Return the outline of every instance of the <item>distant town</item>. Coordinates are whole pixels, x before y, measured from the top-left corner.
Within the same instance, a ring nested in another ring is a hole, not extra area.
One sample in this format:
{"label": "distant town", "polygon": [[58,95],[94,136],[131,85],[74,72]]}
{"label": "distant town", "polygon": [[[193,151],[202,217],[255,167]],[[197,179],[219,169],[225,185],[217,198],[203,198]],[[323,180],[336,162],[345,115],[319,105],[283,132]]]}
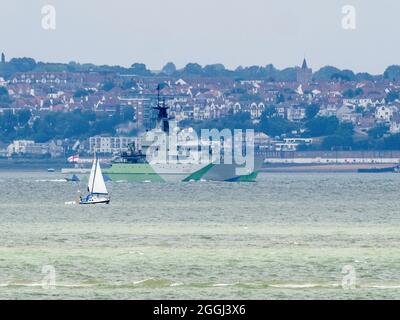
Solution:
{"label": "distant town", "polygon": [[161,94],[169,108],[169,115],[175,119],[180,127],[193,127],[196,131],[204,128],[255,129],[255,142],[258,150],[266,152],[333,151],[383,151],[400,150],[400,66],[389,66],[381,76],[342,70],[328,66],[314,72],[305,59],[297,66],[278,71],[273,65],[262,66],[239,67],[235,70],[228,70],[221,64],[202,66],[192,62],[180,70],[172,63],[167,63],[161,71],[149,70],[144,64],[135,63],[129,68],[117,66],[100,66],[71,62],[67,64],[37,62],[31,58],[7,58],[3,52],[0,64],[0,158],[66,158],[74,154],[92,155],[94,151],[111,155],[125,150],[130,142],[139,142],[138,135],[154,126],[155,116],[153,110],[157,97],[156,87],[161,84]]}

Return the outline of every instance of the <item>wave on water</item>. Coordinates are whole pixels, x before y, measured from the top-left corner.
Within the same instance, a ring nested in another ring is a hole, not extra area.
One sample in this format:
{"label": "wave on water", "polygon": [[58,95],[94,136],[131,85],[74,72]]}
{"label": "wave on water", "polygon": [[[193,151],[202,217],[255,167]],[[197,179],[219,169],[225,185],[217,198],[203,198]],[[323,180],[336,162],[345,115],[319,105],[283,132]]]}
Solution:
{"label": "wave on water", "polygon": [[[16,287],[37,287],[41,288],[47,286],[42,283],[29,283],[17,282],[15,283],[0,283],[0,287],[9,287],[7,288]],[[58,287],[63,288],[78,288],[93,287],[96,285],[92,284],[83,284],[85,283],[77,284],[70,284],[58,283],[53,287],[58,288]]]}
{"label": "wave on water", "polygon": [[332,284],[312,283],[308,283],[306,284],[278,284],[270,285],[268,286],[272,288],[289,289],[301,289],[320,288],[336,288],[342,286],[339,284]]}
{"label": "wave on water", "polygon": [[241,283],[225,284],[227,283],[218,283],[216,284],[211,285],[214,287],[226,287],[235,286]]}
{"label": "wave on water", "polygon": [[[177,287],[194,288],[213,288],[216,290],[230,287],[230,288],[253,289],[283,289],[294,290],[317,289],[340,289],[343,287],[338,283],[274,283],[274,284],[262,282],[246,282],[224,283],[212,283],[208,282],[202,283],[186,283],[179,281],[173,281],[161,278],[148,278],[126,283],[116,282],[118,283],[111,283],[100,280],[90,280],[79,283],[58,283],[54,286],[57,288],[86,288],[121,289],[128,288],[133,289],[146,288],[150,288],[154,289],[159,288]],[[0,288],[22,287],[39,288],[43,287],[43,283],[15,282],[8,283],[0,283]],[[400,289],[400,284],[390,285],[368,284],[358,285],[357,288],[366,289],[388,289]]]}
{"label": "wave on water", "polygon": [[35,182],[40,183],[45,182],[43,183],[54,182],[62,182],[64,183],[68,181],[65,179],[37,179],[39,180],[35,180]]}
{"label": "wave on water", "polygon": [[165,279],[147,278],[147,279],[135,281],[131,284],[135,287],[135,286],[152,287],[167,287],[174,283],[175,282]]}
{"label": "wave on water", "polygon": [[366,288],[383,289],[400,289],[400,285],[374,285],[367,287],[363,286],[359,286],[362,288]]}

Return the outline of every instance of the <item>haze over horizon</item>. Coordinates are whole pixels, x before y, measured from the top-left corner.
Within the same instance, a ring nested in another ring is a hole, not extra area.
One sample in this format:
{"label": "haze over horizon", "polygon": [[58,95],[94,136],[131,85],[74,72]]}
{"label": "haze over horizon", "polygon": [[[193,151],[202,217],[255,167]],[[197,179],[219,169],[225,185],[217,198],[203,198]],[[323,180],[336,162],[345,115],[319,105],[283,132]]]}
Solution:
{"label": "haze over horizon", "polygon": [[[32,57],[39,61],[68,63],[73,62],[129,66],[135,62],[145,63],[151,70],[158,70],[171,60],[180,68],[192,61],[202,65],[220,63],[231,69],[241,66],[274,64],[279,69],[300,65],[304,56],[314,71],[329,64],[341,69],[380,74],[390,65],[400,64],[400,48],[396,32],[400,24],[397,20],[397,14],[400,10],[400,3],[393,0],[383,0],[379,3],[356,0],[332,0],[328,1],[304,0],[295,3],[291,0],[204,0],[200,2],[192,0],[156,0],[140,1],[114,0],[112,6],[105,0],[68,1],[54,0],[16,0],[2,3],[2,16],[0,20],[1,42],[0,52],[4,51],[7,57]],[[349,4],[356,8],[357,25],[355,30],[342,29],[342,7]],[[42,15],[41,10],[44,5],[53,5],[56,10],[56,29],[50,31],[42,28]]]}

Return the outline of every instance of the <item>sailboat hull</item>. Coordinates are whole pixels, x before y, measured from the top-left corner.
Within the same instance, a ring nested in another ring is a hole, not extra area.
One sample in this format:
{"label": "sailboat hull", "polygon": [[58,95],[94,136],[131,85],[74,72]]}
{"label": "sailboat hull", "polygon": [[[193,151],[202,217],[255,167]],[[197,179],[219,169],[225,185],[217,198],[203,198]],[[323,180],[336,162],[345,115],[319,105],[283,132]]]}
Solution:
{"label": "sailboat hull", "polygon": [[79,201],[80,205],[87,205],[104,204],[109,204],[110,202],[110,198],[106,197],[98,196],[89,196],[86,198]]}
{"label": "sailboat hull", "polygon": [[262,167],[263,158],[257,156],[254,163],[254,170],[246,175],[238,176],[235,170],[240,167],[235,164],[168,164],[164,165],[144,164],[131,164],[127,163],[122,164],[116,163],[109,168],[104,170],[104,174],[112,181],[145,182],[172,182],[172,183],[204,180],[209,181],[234,182],[252,182],[256,181],[258,170]]}
{"label": "sailboat hull", "polygon": [[90,205],[103,204],[107,204],[107,206],[110,202],[110,200],[106,200],[102,201],[84,201],[80,202],[80,205]]}

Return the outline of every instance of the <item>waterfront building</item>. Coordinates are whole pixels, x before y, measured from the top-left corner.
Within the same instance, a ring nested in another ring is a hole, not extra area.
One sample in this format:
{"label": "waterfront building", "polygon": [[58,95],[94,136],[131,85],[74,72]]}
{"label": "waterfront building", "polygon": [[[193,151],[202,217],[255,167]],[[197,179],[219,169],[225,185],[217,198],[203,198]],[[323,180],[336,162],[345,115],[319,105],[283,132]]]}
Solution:
{"label": "waterfront building", "polygon": [[89,137],[89,144],[90,154],[94,154],[95,152],[103,154],[111,154],[120,153],[128,150],[128,144],[135,143],[138,148],[138,138],[134,137],[113,137],[99,136]]}
{"label": "waterfront building", "polygon": [[7,147],[7,156],[10,157],[14,156],[35,157],[43,157],[47,156],[49,157],[56,158],[61,157],[64,153],[64,149],[61,143],[52,141],[45,143],[36,143],[32,140],[16,140]]}
{"label": "waterfront building", "polygon": [[14,140],[12,144],[10,144],[7,148],[7,152],[9,157],[13,155],[14,154],[20,155],[22,154],[26,154],[27,148],[27,146],[32,145],[35,143],[33,140]]}

